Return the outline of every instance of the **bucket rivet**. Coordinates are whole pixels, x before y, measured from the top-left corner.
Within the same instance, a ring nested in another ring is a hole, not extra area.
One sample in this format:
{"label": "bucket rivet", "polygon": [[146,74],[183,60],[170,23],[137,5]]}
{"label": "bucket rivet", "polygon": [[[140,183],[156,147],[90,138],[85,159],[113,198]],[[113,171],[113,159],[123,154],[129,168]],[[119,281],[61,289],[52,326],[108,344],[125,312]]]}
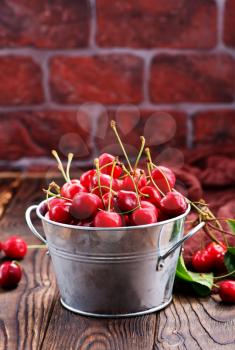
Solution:
{"label": "bucket rivet", "polygon": [[158,261],[156,270],[160,271],[160,269],[161,271],[164,266],[164,261],[162,259],[158,259],[160,260]]}

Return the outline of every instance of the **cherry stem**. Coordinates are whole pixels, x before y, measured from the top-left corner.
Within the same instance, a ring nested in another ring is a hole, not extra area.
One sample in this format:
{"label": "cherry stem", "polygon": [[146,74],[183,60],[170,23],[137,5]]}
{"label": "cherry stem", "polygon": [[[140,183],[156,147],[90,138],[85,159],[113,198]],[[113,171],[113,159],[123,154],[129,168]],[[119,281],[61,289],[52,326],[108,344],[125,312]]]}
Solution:
{"label": "cherry stem", "polygon": [[[100,187],[106,189],[108,189],[109,191],[110,187],[102,185]],[[93,192],[97,189],[99,188],[99,186],[97,186],[90,191]],[[112,193],[115,195],[118,193],[112,189]]]}
{"label": "cherry stem", "polygon": [[137,198],[138,203],[138,207],[141,207],[139,195],[137,186],[136,185],[134,178],[130,172],[126,169],[125,165],[122,165],[123,170],[124,170],[131,179],[134,187]]}
{"label": "cherry stem", "polygon": [[151,166],[148,160],[147,162],[147,167],[149,175],[150,178],[152,182],[156,188],[161,194],[164,198],[165,195],[157,185],[152,176],[151,171]]}
{"label": "cherry stem", "polygon": [[202,215],[205,216],[205,212],[200,209],[195,203],[191,201],[187,198],[187,200],[190,204],[191,205]]}
{"label": "cherry stem", "polygon": [[214,241],[218,244],[220,245],[220,241],[213,235],[207,226],[204,226],[203,229],[206,234]]}
{"label": "cherry stem", "polygon": [[136,210],[139,209],[140,206],[138,204],[138,206],[128,211],[118,213],[121,215],[125,215],[131,213]]}
{"label": "cherry stem", "polygon": [[60,191],[60,188],[54,181],[50,183],[48,187],[48,190],[43,190],[46,191],[46,199],[48,207],[50,210],[49,199],[49,192],[52,193],[50,190],[53,188],[58,191],[57,192],[59,195]]}
{"label": "cherry stem", "polygon": [[116,123],[113,119],[110,124],[115,134],[121,148],[125,157],[131,172],[133,172],[133,169],[130,163],[129,158],[126,152],[124,147],[117,130],[116,125]]}
{"label": "cherry stem", "polygon": [[134,164],[134,169],[136,169],[138,164],[143,152],[145,145],[146,140],[145,140],[144,136],[140,136],[141,144],[140,150],[136,159],[135,166]]}
{"label": "cherry stem", "polygon": [[217,276],[213,278],[215,279],[222,279],[232,275],[235,273],[235,270],[232,271],[227,274],[221,276]]}
{"label": "cherry stem", "polygon": [[102,167],[98,168],[101,170],[113,164],[113,160],[112,162],[110,162],[106,164],[105,163]]}
{"label": "cherry stem", "polygon": [[[56,194],[52,192],[48,189],[46,190],[47,189],[43,189],[43,192],[46,193],[52,197],[61,198],[59,199],[64,199],[64,200],[72,202],[72,199],[67,198],[60,195],[61,194]],[[48,206],[50,210],[49,203],[50,203],[48,200]],[[49,199],[47,196],[47,200]]]}
{"label": "cherry stem", "polygon": [[153,169],[154,164],[153,164],[150,151],[149,147],[147,147],[146,146],[145,151],[147,158],[149,161],[151,172]]}
{"label": "cherry stem", "polygon": [[117,161],[116,158],[113,162],[111,173],[110,186],[109,190],[108,205],[108,212],[110,212],[111,206],[112,189],[113,180],[114,172]]}
{"label": "cherry stem", "polygon": [[58,168],[61,172],[66,182],[68,182],[67,176],[66,175],[61,161],[59,157],[57,152],[54,150],[52,150],[52,154],[55,158],[56,159],[58,164]]}
{"label": "cherry stem", "polygon": [[27,248],[30,249],[40,249],[47,248],[47,245],[28,245]]}
{"label": "cherry stem", "polygon": [[69,153],[68,156],[68,160],[66,170],[66,174],[67,180],[68,182],[72,181],[70,179],[70,169],[72,160],[74,155],[71,153]]}
{"label": "cherry stem", "polygon": [[98,185],[101,198],[104,208],[105,207],[104,203],[102,190],[101,186],[100,177],[99,159],[97,157],[96,159],[95,157],[94,162],[96,169],[97,177],[98,181]]}
{"label": "cherry stem", "polygon": [[164,171],[163,171],[157,166],[152,162],[150,150],[151,149],[147,148],[145,150],[147,157],[147,158],[149,162],[151,171],[152,171],[153,167],[157,168],[158,170],[162,175],[167,185],[169,192],[171,192],[171,188],[168,180],[166,175],[165,175]]}
{"label": "cherry stem", "polygon": [[215,226],[210,223],[208,223],[208,226],[215,230],[216,230],[222,233],[230,235],[234,237],[234,236],[235,235],[230,232],[226,230],[222,229],[222,230]]}
{"label": "cherry stem", "polygon": [[[205,220],[205,222],[207,218],[210,218],[215,219],[215,224],[216,222],[217,227],[216,229],[221,232],[222,232],[223,236],[224,242],[226,245],[227,247],[228,245],[228,243],[227,238],[220,223],[219,222],[211,211],[207,206],[204,206],[202,209],[204,208],[204,212],[203,212],[202,216]],[[202,199],[201,202],[200,200],[202,207],[204,203],[204,202]],[[193,206],[197,208],[199,207],[195,206]]]}

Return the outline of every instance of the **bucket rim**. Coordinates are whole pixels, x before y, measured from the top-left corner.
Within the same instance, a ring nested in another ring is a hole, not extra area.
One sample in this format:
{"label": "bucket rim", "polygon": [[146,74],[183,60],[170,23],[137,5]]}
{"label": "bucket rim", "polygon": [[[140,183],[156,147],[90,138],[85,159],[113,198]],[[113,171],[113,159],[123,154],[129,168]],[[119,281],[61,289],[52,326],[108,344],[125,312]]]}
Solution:
{"label": "bucket rim", "polygon": [[170,218],[170,219],[151,224],[142,225],[136,226],[127,226],[111,228],[107,227],[93,227],[79,226],[67,224],[56,222],[46,218],[44,215],[42,215],[40,211],[47,201],[47,199],[45,199],[38,204],[36,209],[36,213],[37,215],[41,220],[53,225],[56,226],[67,228],[74,229],[81,231],[129,231],[127,230],[133,231],[131,230],[145,229],[164,225],[178,220],[183,218],[187,216],[190,211],[192,205],[188,204],[187,210],[182,214],[176,217]]}

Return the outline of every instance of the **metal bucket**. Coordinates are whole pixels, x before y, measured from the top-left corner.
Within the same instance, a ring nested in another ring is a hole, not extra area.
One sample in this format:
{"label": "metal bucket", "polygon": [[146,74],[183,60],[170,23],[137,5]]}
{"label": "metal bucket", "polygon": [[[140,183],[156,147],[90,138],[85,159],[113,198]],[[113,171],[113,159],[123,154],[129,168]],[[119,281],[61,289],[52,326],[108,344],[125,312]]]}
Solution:
{"label": "metal bucket", "polygon": [[[186,240],[203,227],[204,223],[201,223],[190,231],[187,235],[183,237],[185,216],[190,212],[190,205],[184,214],[168,220],[154,224],[139,226],[115,228],[100,228],[82,227],[57,223],[44,218],[45,208],[45,200],[38,205],[33,205],[26,210],[26,220],[29,227],[36,236],[47,245],[53,264],[61,296],[61,302],[65,308],[80,314],[99,317],[117,317],[143,315],[162,309],[170,303],[172,298],[172,291],[175,275],[177,262],[182,244]],[[38,216],[42,221],[46,239],[36,230],[31,221],[30,214],[35,209]]]}

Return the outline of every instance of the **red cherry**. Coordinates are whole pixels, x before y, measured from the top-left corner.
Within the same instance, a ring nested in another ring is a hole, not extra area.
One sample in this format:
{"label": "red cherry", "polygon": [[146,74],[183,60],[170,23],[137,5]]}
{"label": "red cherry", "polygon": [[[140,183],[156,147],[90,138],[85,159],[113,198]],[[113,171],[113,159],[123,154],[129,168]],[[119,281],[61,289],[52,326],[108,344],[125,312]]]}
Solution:
{"label": "red cherry", "polygon": [[177,216],[184,213],[185,212],[187,208],[187,204],[184,196],[182,195],[178,192],[168,192],[166,196],[161,199],[160,206],[162,211],[168,215],[172,217]]}
{"label": "red cherry", "polygon": [[[137,209],[131,214],[131,220],[132,224],[137,226],[139,225],[143,225],[155,223],[157,222],[157,215],[155,210],[145,207],[141,207]],[[149,204],[151,204],[150,202]]]}
{"label": "red cherry", "polygon": [[92,220],[85,220],[81,221],[81,222],[79,226],[90,227],[94,227],[94,221]]}
{"label": "red cherry", "polygon": [[57,205],[66,205],[67,203],[65,199],[59,198],[53,197],[55,198],[52,198],[49,202],[48,204],[47,202],[48,211],[50,207],[51,208]]}
{"label": "red cherry", "polygon": [[141,202],[141,208],[143,208],[150,209],[154,211],[158,219],[158,210],[155,206],[155,205],[150,202],[143,200]]}
{"label": "red cherry", "polygon": [[57,204],[59,205],[55,205],[49,209],[48,215],[50,220],[61,223],[69,224],[71,221],[71,216],[69,212],[69,205],[65,205]]}
{"label": "red cherry", "polygon": [[158,223],[160,221],[164,221],[169,219],[169,217],[164,213],[160,210],[158,212]]}
{"label": "red cherry", "polygon": [[136,193],[131,191],[120,190],[117,194],[117,204],[120,210],[124,212],[127,212],[137,208],[138,204],[138,201]]}
{"label": "red cherry", "polygon": [[[106,209],[108,208],[109,202],[109,192],[108,192],[104,194],[102,198],[103,198],[103,202]],[[113,194],[111,194],[111,200],[110,209],[113,210],[116,204],[116,201]]]}
{"label": "red cherry", "polygon": [[192,258],[192,265],[195,271],[200,272],[211,272],[213,268],[213,265],[214,261],[212,257],[205,248],[204,250],[199,250],[195,253],[194,254]]}
{"label": "red cherry", "polygon": [[159,192],[154,188],[150,186],[145,186],[140,189],[141,194],[149,195],[148,196],[143,196],[143,199],[146,201],[150,202],[158,207],[160,207],[161,196]]}
{"label": "red cherry", "polygon": [[90,169],[92,170],[89,170],[83,173],[80,177],[80,181],[81,185],[82,185],[89,191],[91,185],[91,181],[94,176],[95,176],[96,172],[96,170],[94,169]]}
{"label": "red cherry", "polygon": [[[159,166],[153,170],[152,171],[151,173],[154,181],[156,184],[164,194],[165,194],[174,187],[176,179],[174,174],[171,169],[168,168],[163,166]],[[166,177],[168,181],[170,188],[169,190],[169,188],[165,178]],[[150,184],[154,187],[155,187],[153,183]]]}
{"label": "red cherry", "polygon": [[96,194],[88,193],[78,193],[73,199],[72,203],[70,207],[70,212],[73,217],[83,220],[83,219],[87,219],[94,216],[99,208],[102,208],[102,204],[101,200]]}
{"label": "red cherry", "polygon": [[[99,168],[104,167],[101,169],[101,173],[109,175],[111,175],[112,171],[112,164],[109,163],[114,163],[115,158],[113,155],[106,153],[104,153],[100,155],[99,160]],[[122,169],[119,165],[115,165],[114,171],[113,174],[113,178],[119,178],[122,173]],[[105,166],[108,164],[110,164],[111,165]]]}
{"label": "red cherry", "polygon": [[6,261],[2,263],[0,267],[0,287],[5,288],[15,288],[21,279],[22,275],[22,269],[20,265],[15,261]]}
{"label": "red cherry", "polygon": [[25,241],[21,238],[17,236],[12,236],[9,238],[3,243],[2,248],[6,256],[12,259],[21,259],[26,255],[27,251],[27,245]]}
{"label": "red cherry", "polygon": [[62,196],[69,199],[73,199],[76,194],[83,192],[87,192],[87,189],[81,184],[79,180],[74,179],[64,184],[61,189],[61,196]]}
{"label": "red cherry", "polygon": [[125,225],[123,226],[131,226],[132,224],[130,218],[130,216],[129,215],[125,215],[123,216],[125,221]]}
{"label": "red cherry", "polygon": [[[138,183],[138,189],[139,189],[143,187],[147,184],[147,179],[144,171],[138,168],[135,171],[133,176],[135,184],[137,185]],[[132,180],[130,176],[128,174],[123,180],[121,189],[128,191],[135,191],[135,188]]]}
{"label": "red cherry", "polygon": [[219,283],[219,294],[222,300],[222,301],[230,303],[235,303],[235,281],[233,280],[225,280],[220,282]]}
{"label": "red cherry", "polygon": [[[103,194],[109,192],[111,177],[108,175],[100,173],[100,185],[105,187],[101,187],[102,193]],[[100,194],[98,178],[97,176],[94,176],[91,181],[91,186],[90,191],[95,194],[99,196],[100,196]],[[112,188],[114,191],[118,191],[121,183],[118,179],[113,179],[112,184]],[[94,189],[96,190],[93,190]]]}
{"label": "red cherry", "polygon": [[206,247],[206,249],[211,256],[214,262],[214,267],[215,267],[217,271],[221,272],[226,270],[226,268],[224,262],[224,256],[227,250],[227,247],[221,241],[220,244],[213,242]]}
{"label": "red cherry", "polygon": [[119,227],[123,226],[123,222],[122,217],[121,215],[115,212],[101,211],[99,211],[96,215],[94,219],[94,226],[97,227]]}

